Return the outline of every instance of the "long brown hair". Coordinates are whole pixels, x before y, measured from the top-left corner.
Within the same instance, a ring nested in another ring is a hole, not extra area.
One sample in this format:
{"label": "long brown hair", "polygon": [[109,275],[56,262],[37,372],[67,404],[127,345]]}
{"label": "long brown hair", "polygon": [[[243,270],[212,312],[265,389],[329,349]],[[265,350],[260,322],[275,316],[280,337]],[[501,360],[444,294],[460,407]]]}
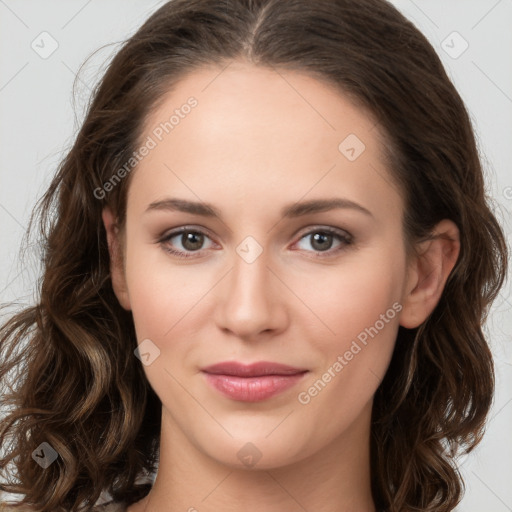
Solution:
{"label": "long brown hair", "polygon": [[[453,219],[461,232],[461,252],[440,301],[430,317],[417,330],[400,328],[390,367],[375,396],[372,423],[371,452],[372,491],[376,507],[395,512],[406,510],[451,511],[462,497],[463,483],[452,456],[457,446],[469,451],[480,441],[494,390],[493,360],[481,327],[506,275],[507,250],[502,231],[491,210],[485,193],[482,169],[469,116],[432,46],[414,25],[385,0],[173,0],[156,11],[116,54],[95,92],[75,142],[34,211],[29,230],[38,224],[44,257],[37,304],[12,316],[0,329],[0,381],[4,389],[0,403],[5,412],[0,424],[2,490],[17,493],[37,512],[89,510],[104,490],[117,500],[131,504],[149,493],[149,484],[138,483],[139,476],[153,472],[158,459],[161,406],[133,352],[137,344],[132,316],[119,305],[111,285],[107,242],[100,212],[108,204],[124,224],[129,176],[100,199],[97,192],[136,151],[146,116],[184,74],[207,63],[221,66],[236,58],[270,68],[299,70],[330,83],[374,115],[390,142],[387,147],[389,170],[402,188],[406,206],[404,232],[409,243],[427,236],[441,219]],[[45,471],[33,461],[32,454],[45,441],[60,455]]]}

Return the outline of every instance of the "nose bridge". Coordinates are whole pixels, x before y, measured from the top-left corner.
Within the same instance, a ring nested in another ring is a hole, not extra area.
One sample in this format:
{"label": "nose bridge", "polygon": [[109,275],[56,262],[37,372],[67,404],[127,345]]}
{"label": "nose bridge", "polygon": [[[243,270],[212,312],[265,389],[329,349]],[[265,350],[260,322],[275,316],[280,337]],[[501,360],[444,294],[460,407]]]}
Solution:
{"label": "nose bridge", "polygon": [[265,306],[270,299],[269,276],[270,272],[267,269],[269,254],[263,247],[253,240],[244,240],[236,249],[236,254],[233,260],[233,269],[230,280],[230,295],[234,300],[235,304],[238,303],[242,309],[245,307]]}
{"label": "nose bridge", "polygon": [[242,295],[246,294],[249,296],[260,293],[265,287],[266,282],[268,279],[268,271],[267,267],[268,259],[266,252],[257,255],[256,248],[245,245],[238,246],[237,255],[234,259],[233,280],[233,284],[237,289],[239,286]]}
{"label": "nose bridge", "polygon": [[219,304],[219,325],[240,336],[251,336],[263,331],[277,328],[280,316],[277,292],[272,282],[273,276],[267,267],[269,263],[270,253],[253,239],[248,237],[236,247],[236,254],[233,255],[233,266],[222,288]]}

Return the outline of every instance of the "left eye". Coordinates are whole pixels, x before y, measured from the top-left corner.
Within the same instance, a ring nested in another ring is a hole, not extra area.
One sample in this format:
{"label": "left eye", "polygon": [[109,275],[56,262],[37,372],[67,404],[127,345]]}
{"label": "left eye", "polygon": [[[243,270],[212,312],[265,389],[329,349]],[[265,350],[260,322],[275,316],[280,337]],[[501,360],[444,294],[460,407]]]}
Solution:
{"label": "left eye", "polygon": [[[330,252],[328,253],[336,252],[352,242],[351,238],[348,234],[330,229],[326,229],[324,228],[311,231],[302,237],[297,244],[300,245],[301,242],[304,242],[314,249],[314,252],[321,253]],[[338,240],[338,245],[332,250],[335,239]],[[301,249],[308,250],[306,247],[298,247]]]}

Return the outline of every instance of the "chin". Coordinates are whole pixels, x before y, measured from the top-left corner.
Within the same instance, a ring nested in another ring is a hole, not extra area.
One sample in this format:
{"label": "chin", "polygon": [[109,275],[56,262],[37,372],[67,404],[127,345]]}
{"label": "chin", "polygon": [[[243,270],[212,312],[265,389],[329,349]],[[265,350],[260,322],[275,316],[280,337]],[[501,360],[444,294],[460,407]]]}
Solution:
{"label": "chin", "polygon": [[298,428],[295,430],[288,428],[277,435],[277,431],[272,432],[283,418],[274,422],[272,428],[268,429],[268,422],[256,424],[242,430],[228,429],[233,436],[232,438],[224,432],[199,432],[200,439],[195,439],[196,447],[210,458],[232,469],[253,471],[280,468],[297,462],[309,455],[306,451],[315,451],[314,435],[309,442],[305,441],[304,431]]}

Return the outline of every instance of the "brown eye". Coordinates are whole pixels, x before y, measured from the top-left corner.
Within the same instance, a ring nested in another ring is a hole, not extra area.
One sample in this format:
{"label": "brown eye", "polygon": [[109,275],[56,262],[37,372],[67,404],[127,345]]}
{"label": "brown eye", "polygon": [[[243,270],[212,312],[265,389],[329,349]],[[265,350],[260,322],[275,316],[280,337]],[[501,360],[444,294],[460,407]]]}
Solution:
{"label": "brown eye", "polygon": [[201,233],[195,232],[186,232],[181,234],[181,241],[182,245],[186,250],[193,251],[197,250],[201,248],[204,242],[204,237]]}
{"label": "brown eye", "polygon": [[322,251],[328,250],[332,247],[333,239],[333,235],[326,233],[319,232],[309,236],[311,237],[311,245],[315,250]]}
{"label": "brown eye", "polygon": [[309,252],[316,252],[318,256],[323,255],[320,253],[326,253],[326,256],[336,253],[342,250],[352,243],[353,239],[351,235],[346,232],[332,228],[323,228],[310,231],[303,236],[301,238],[297,243],[300,249]]}
{"label": "brown eye", "polygon": [[[213,245],[210,238],[204,233],[198,230],[182,228],[166,235],[159,240],[165,251],[177,256],[184,257],[190,257],[195,256],[195,253],[201,254],[202,250],[211,248]],[[206,241],[210,241],[210,245],[206,247],[205,246]]]}

